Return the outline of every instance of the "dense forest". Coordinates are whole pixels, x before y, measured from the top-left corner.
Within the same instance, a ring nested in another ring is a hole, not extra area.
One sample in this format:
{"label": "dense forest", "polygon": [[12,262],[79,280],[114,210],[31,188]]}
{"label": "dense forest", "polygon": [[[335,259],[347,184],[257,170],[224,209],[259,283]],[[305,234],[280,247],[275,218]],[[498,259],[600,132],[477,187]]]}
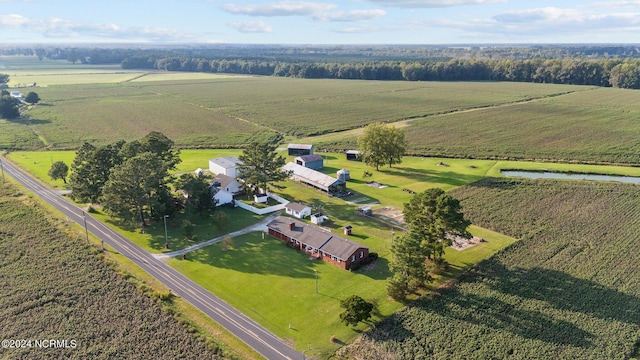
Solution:
{"label": "dense forest", "polygon": [[437,81],[504,81],[588,85],[634,89],[640,88],[640,48],[630,45],[593,45],[479,46],[396,46],[392,45],[362,46],[350,45],[326,46],[230,45],[216,45],[201,47],[183,45],[175,48],[150,47],[142,48],[65,48],[61,47],[39,48],[10,48],[0,49],[0,55],[36,55],[40,59],[65,59],[73,63],[94,64],[120,64],[125,69],[151,69],[169,71],[227,73],[305,78],[320,78],[378,80]]}

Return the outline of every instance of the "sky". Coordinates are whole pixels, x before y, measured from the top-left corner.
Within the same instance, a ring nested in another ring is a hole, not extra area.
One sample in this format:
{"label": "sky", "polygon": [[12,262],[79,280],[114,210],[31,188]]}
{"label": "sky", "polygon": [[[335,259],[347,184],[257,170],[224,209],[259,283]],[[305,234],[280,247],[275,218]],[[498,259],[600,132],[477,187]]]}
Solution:
{"label": "sky", "polygon": [[640,0],[554,0],[318,0],[246,0],[236,1],[214,0],[0,0],[0,44],[137,43],[200,43],[320,45],[345,44],[508,44],[585,43],[640,43]]}

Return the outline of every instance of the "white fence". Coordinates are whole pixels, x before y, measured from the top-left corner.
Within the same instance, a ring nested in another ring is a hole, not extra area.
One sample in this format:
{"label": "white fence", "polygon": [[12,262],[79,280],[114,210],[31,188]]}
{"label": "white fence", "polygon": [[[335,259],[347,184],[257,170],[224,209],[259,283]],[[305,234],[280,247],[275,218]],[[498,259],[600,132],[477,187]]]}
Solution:
{"label": "white fence", "polygon": [[269,197],[281,203],[280,204],[272,206],[265,208],[257,208],[248,204],[239,201],[235,201],[235,204],[239,207],[252,212],[259,215],[263,215],[284,209],[286,205],[290,202],[283,198],[271,193],[267,193]]}

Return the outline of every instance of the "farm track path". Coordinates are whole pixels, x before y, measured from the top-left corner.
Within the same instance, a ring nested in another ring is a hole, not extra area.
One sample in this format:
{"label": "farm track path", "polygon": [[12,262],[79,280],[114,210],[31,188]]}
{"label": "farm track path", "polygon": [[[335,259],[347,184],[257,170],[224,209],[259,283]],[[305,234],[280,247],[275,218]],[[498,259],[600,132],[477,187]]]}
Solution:
{"label": "farm track path", "polygon": [[304,358],[303,354],[297,351],[281,339],[204,288],[129,240],[60,195],[57,191],[50,189],[6,160],[4,156],[0,156],[3,179],[5,175],[10,177],[67,217],[67,219],[85,227],[85,230],[134,263],[169,289],[173,293],[187,301],[267,359],[300,359]]}

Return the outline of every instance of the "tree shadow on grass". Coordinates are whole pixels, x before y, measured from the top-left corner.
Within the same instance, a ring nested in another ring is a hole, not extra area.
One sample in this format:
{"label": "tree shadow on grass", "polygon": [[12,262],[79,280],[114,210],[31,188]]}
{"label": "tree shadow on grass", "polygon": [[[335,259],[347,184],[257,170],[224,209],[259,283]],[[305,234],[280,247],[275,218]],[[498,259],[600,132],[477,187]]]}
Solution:
{"label": "tree shadow on grass", "polygon": [[266,235],[263,241],[261,233],[251,233],[233,239],[232,249],[225,252],[220,244],[215,244],[187,254],[188,259],[215,267],[230,269],[243,273],[264,274],[276,274],[283,277],[300,278],[314,278],[313,264],[320,260],[312,260],[308,254],[286,246],[282,241]]}
{"label": "tree shadow on grass", "polygon": [[[460,186],[475,182],[481,178],[477,175],[463,174],[449,171],[445,172],[439,172],[421,169],[407,167],[395,168],[380,170],[383,173],[401,178],[411,179],[417,182],[426,182],[456,186]],[[391,186],[392,184],[385,184]]]}
{"label": "tree shadow on grass", "polygon": [[52,120],[44,119],[35,119],[31,118],[28,116],[22,116],[17,118],[11,119],[7,119],[8,122],[19,124],[28,125],[37,125],[50,124]]}

